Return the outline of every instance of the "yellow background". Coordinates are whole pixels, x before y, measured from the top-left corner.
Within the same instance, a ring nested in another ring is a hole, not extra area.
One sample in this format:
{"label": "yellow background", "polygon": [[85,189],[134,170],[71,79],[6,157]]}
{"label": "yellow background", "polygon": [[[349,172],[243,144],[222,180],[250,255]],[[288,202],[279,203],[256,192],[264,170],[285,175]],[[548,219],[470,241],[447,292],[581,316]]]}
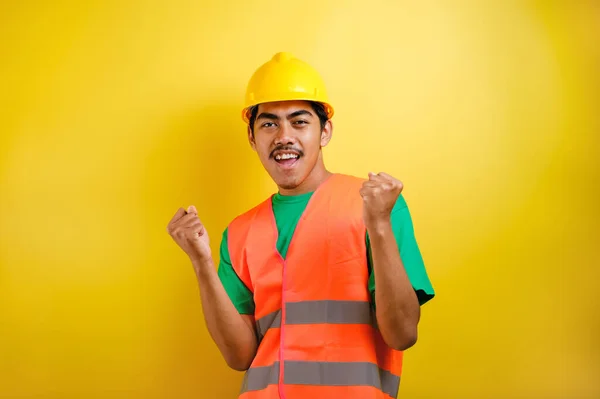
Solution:
{"label": "yellow background", "polygon": [[324,156],[330,170],[364,176],[370,171],[387,171],[403,181],[423,254],[438,297],[424,307],[418,344],[407,353],[400,398],[600,398],[599,243],[600,189],[600,6],[594,1],[480,2],[308,1],[288,2],[247,0],[226,2],[176,1],[1,2],[0,13],[0,398],[236,398],[242,374],[227,369],[205,329],[192,267],[166,233],[167,223],[178,206],[196,205],[210,233],[214,253],[227,222],[274,191],[274,186],[248,145],[240,113],[245,85],[254,69],[279,51],[290,51],[322,71],[336,109],[334,137]]}

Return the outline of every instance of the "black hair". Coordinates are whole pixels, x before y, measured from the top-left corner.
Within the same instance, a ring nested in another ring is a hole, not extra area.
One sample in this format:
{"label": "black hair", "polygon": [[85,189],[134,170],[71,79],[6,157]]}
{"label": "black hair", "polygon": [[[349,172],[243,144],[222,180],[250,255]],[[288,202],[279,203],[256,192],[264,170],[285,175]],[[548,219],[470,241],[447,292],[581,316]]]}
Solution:
{"label": "black hair", "polygon": [[[313,101],[308,101],[319,119],[320,123],[321,130],[323,130],[327,121],[329,120],[325,106],[321,103]],[[254,134],[254,124],[258,115],[258,104],[250,108],[249,126],[253,136]]]}

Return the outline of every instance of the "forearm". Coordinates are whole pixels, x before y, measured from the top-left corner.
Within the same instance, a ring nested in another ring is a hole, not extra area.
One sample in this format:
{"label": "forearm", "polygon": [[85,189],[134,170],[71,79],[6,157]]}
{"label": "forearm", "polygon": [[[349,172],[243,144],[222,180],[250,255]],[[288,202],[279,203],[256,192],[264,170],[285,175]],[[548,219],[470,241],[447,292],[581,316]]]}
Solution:
{"label": "forearm", "polygon": [[394,349],[403,350],[408,348],[416,343],[417,335],[417,326],[420,315],[420,309],[417,297],[402,263],[397,244],[392,230],[391,223],[382,223],[368,230],[370,239],[375,279],[375,287],[376,317],[381,334],[388,345]]}
{"label": "forearm", "polygon": [[255,355],[257,348],[257,340],[254,329],[238,312],[226,292],[218,276],[213,263],[212,259],[201,264],[201,262],[193,262],[199,286],[203,312],[208,331],[228,364],[232,368],[238,370],[246,370],[250,365]]}

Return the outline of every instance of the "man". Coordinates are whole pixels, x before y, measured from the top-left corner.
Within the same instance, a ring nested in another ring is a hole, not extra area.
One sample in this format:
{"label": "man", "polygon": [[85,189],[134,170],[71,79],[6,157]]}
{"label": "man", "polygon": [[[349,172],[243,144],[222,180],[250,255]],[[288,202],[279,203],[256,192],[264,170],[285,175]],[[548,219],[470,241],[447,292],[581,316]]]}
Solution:
{"label": "man", "polygon": [[231,222],[222,237],[219,269],[215,271],[207,233],[194,206],[179,209],[168,225],[168,232],[189,257],[197,276],[205,320],[211,336],[231,369],[246,371],[240,396],[244,399],[299,398],[367,399],[397,397],[404,351],[416,343],[421,306],[434,296],[414,235],[410,213],[402,195],[403,185],[399,180],[385,173],[370,174],[364,179],[330,172],[325,167],[321,149],[331,140],[333,108],[328,100],[322,79],[312,67],[286,53],[278,53],[254,73],[248,85],[242,117],[248,124],[248,141],[278,188],[278,193]]}

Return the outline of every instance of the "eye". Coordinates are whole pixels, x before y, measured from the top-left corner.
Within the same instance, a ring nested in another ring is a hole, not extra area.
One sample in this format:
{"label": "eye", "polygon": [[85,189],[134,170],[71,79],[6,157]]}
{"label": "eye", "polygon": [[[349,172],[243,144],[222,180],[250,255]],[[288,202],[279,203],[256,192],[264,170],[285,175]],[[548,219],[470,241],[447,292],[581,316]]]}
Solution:
{"label": "eye", "polygon": [[298,121],[294,121],[295,126],[296,125],[299,125],[308,124],[308,121],[304,120],[296,120]]}
{"label": "eye", "polygon": [[275,125],[273,122],[266,122],[262,124],[261,127],[262,127],[266,128],[271,127]]}

